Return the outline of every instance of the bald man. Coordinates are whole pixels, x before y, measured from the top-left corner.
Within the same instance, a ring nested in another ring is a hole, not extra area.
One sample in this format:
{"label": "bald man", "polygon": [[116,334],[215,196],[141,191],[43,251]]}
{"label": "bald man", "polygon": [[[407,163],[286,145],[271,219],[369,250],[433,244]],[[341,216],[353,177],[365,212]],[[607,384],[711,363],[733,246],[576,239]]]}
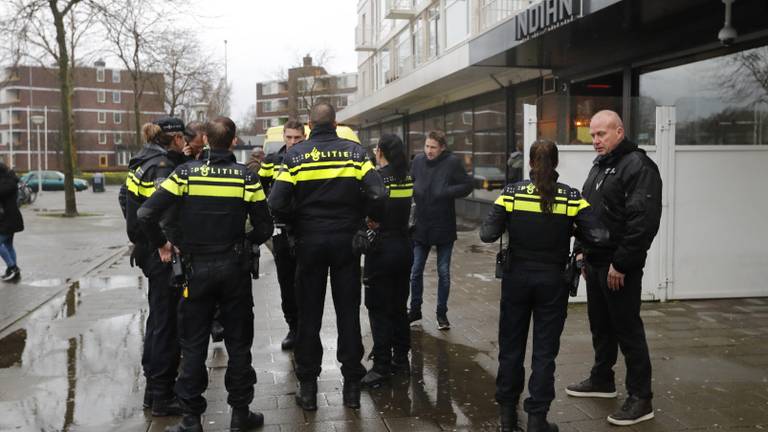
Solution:
{"label": "bald man", "polygon": [[589,377],[580,383],[568,386],[565,393],[574,397],[613,398],[617,396],[613,370],[620,347],[625,359],[627,372],[626,383],[628,397],[621,408],[606,419],[617,426],[628,426],[653,418],[651,382],[651,364],[642,320],[640,314],[643,270],[648,251],[660,226],[662,182],[657,165],[637,145],[626,138],[623,122],[617,113],[605,110],[594,115],[589,126],[594,148],[598,155],[583,187],[583,196],[596,211],[597,216],[610,232],[610,242],[604,247],[573,246],[585,263],[584,276],[587,283],[588,313],[595,355],[595,361]]}

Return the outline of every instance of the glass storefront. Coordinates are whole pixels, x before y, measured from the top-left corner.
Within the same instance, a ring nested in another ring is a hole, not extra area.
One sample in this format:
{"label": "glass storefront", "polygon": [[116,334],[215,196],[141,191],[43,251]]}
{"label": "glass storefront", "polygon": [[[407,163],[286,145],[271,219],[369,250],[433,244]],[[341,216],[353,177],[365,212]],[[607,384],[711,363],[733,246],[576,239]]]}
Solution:
{"label": "glass storefront", "polygon": [[474,146],[473,153],[474,167],[472,171],[474,188],[473,197],[479,199],[492,202],[497,196],[506,183],[507,171],[507,118],[506,99],[501,92],[488,97],[479,99],[475,102],[474,113],[474,127],[473,136]]}
{"label": "glass storefront", "polygon": [[639,74],[639,92],[641,96],[650,100],[652,106],[671,105],[676,107],[677,124],[676,131],[676,145],[768,145],[768,47],[765,46],[732,54],[645,73]]}

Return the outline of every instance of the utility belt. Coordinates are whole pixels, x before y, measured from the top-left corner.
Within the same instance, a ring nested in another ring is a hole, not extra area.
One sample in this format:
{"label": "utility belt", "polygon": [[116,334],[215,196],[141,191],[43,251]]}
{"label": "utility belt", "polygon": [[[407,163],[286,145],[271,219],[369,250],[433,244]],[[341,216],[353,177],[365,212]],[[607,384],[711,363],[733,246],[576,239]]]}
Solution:
{"label": "utility belt", "polygon": [[237,242],[222,249],[217,247],[210,251],[206,250],[194,252],[183,253],[180,257],[181,267],[187,277],[193,273],[195,263],[201,263],[214,261],[229,260],[235,261],[241,270],[249,272],[254,280],[259,278],[259,270],[260,250],[259,245],[253,243],[245,237],[242,241]]}
{"label": "utility belt", "polygon": [[523,250],[508,248],[502,250],[497,254],[496,261],[496,278],[502,278],[504,273],[510,273],[514,267],[519,266],[529,269],[562,271],[566,266],[566,261],[552,257],[545,256],[539,253]]}

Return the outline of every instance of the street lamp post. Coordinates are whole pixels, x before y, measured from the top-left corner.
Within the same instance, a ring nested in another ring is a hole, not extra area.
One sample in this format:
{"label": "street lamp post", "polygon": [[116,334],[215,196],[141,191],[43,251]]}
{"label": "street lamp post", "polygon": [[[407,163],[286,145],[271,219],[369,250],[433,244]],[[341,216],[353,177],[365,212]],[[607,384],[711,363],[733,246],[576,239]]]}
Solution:
{"label": "street lamp post", "polygon": [[37,133],[37,163],[38,179],[37,190],[38,194],[41,194],[42,179],[41,156],[41,148],[40,127],[45,121],[45,117],[41,115],[35,115],[31,117],[32,123],[36,125]]}

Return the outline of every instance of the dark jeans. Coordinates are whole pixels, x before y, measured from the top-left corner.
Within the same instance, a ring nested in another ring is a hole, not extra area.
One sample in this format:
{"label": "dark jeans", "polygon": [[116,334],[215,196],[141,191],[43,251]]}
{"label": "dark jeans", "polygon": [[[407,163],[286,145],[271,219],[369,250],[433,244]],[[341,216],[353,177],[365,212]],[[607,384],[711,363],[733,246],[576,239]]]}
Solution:
{"label": "dark jeans", "polygon": [[[438,315],[447,314],[447,305],[450,289],[450,266],[453,246],[453,242],[437,245],[437,269],[438,273],[437,306],[436,311]],[[429,254],[431,247],[414,241],[413,250],[413,263],[410,276],[411,286],[411,299],[410,306],[412,310],[420,310],[423,302],[423,275],[427,258]]]}
{"label": "dark jeans", "polygon": [[297,249],[298,276],[297,291],[297,302],[299,315],[297,336],[294,351],[297,378],[303,382],[316,380],[320,373],[323,351],[320,335],[328,276],[330,271],[331,292],[336,314],[336,320],[338,336],[337,345],[337,359],[341,364],[341,371],[346,381],[358,381],[365,375],[366,371],[361,362],[364,352],[361,335],[359,315],[361,294],[359,257],[352,253],[352,233],[348,234],[329,234],[304,237],[298,240]]}
{"label": "dark jeans", "polygon": [[14,234],[12,233],[10,234],[0,234],[0,256],[9,268],[14,268],[17,264],[16,257],[16,253],[15,249],[13,245]]}
{"label": "dark jeans", "polygon": [[273,252],[277,273],[278,282],[280,287],[281,301],[282,309],[286,322],[292,330],[295,330],[297,321],[296,288],[295,284],[296,278],[296,259],[291,253],[287,238],[284,234],[273,237]]}
{"label": "dark jeans", "polygon": [[591,372],[591,378],[597,382],[614,383],[614,373],[613,368],[616,362],[619,347],[624,355],[627,370],[626,385],[629,394],[642,398],[652,398],[651,382],[652,370],[643,322],[640,316],[642,270],[626,273],[624,287],[617,291],[608,290],[607,283],[608,266],[587,264],[587,278],[588,314],[595,356],[595,362]]}
{"label": "dark jeans", "polygon": [[533,349],[530,378],[528,384],[529,397],[524,401],[524,410],[529,413],[547,413],[555,395],[554,384],[555,360],[559,351],[560,339],[567,313],[568,292],[563,279],[563,273],[561,269],[541,267],[534,268],[519,264],[514,264],[511,271],[503,275],[500,309],[499,338],[499,367],[496,384],[496,400],[501,405],[516,405],[523,390],[525,377],[524,360],[531,315],[533,319]]}
{"label": "dark jeans", "polygon": [[219,318],[224,328],[224,341],[228,356],[228,363],[225,375],[225,386],[228,392],[227,403],[234,408],[247,407],[253,399],[256,374],[252,366],[251,349],[254,331],[253,321],[254,317],[250,274],[232,253],[218,256],[193,257],[191,270],[188,275],[188,290],[179,303],[179,334],[183,357],[181,372],[176,385],[176,392],[182,402],[186,412],[199,415],[206,411],[207,403],[202,395],[209,383],[206,363],[211,325],[216,305],[220,308],[221,313]]}
{"label": "dark jeans", "polygon": [[177,308],[180,296],[181,290],[170,285],[171,271],[171,266],[161,262],[157,251],[154,251],[140,263],[143,274],[148,278],[149,284],[148,294],[149,310],[149,315],[147,319],[142,360],[142,364],[147,382],[147,389],[156,399],[167,399],[172,398],[180,359],[180,349],[177,336]]}
{"label": "dark jeans", "polygon": [[401,360],[407,357],[410,346],[410,332],[407,311],[407,304],[409,292],[409,281],[412,256],[409,240],[405,237],[392,237],[379,240],[375,251],[365,256],[365,303],[368,310],[373,341],[374,369],[383,374],[388,373],[393,356]]}

